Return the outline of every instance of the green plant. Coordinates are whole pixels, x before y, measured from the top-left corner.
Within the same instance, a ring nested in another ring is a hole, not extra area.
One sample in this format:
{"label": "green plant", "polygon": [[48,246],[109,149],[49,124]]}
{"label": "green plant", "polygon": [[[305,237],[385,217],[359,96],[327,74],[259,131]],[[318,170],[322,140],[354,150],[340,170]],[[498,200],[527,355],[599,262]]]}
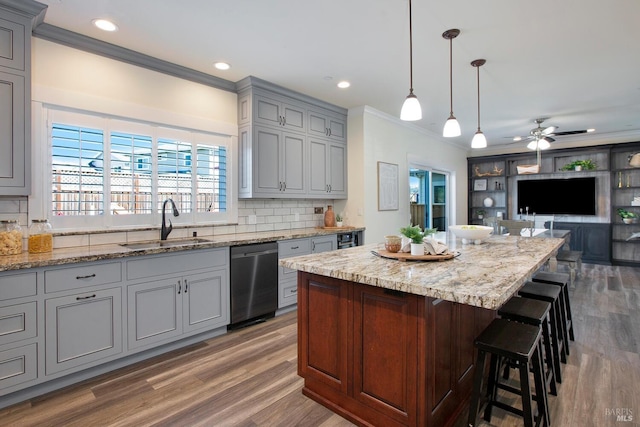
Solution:
{"label": "green plant", "polygon": [[594,170],[597,168],[597,164],[590,159],[586,159],[588,160],[577,160],[567,164],[563,166],[560,170],[567,171],[571,170],[575,170],[576,166],[580,166],[583,170]]}
{"label": "green plant", "polygon": [[414,226],[410,225],[400,229],[401,234],[410,239],[412,243],[419,244],[423,243],[424,239],[424,234],[418,225]]}
{"label": "green plant", "polygon": [[486,212],[484,211],[486,210],[480,209],[476,211],[476,213],[478,217],[483,216],[484,216]]}
{"label": "green plant", "polygon": [[337,214],[336,217],[336,221],[338,222],[342,222],[343,220],[342,216],[339,214]]}
{"label": "green plant", "polygon": [[637,218],[638,216],[636,213],[632,212],[630,212],[622,208],[618,208],[617,211],[618,215],[622,218],[624,219],[629,218]]}

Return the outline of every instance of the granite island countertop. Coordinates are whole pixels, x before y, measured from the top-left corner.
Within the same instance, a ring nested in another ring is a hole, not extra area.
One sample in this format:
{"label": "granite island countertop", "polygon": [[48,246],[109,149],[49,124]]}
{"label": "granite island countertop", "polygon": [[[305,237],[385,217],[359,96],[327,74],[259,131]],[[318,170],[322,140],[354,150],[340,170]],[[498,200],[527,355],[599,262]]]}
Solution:
{"label": "granite island countertop", "polygon": [[[332,228],[308,228],[248,233],[228,234],[198,237],[202,243],[164,247],[137,249],[128,248],[117,244],[92,245],[55,249],[51,252],[39,254],[30,254],[25,250],[20,254],[16,255],[0,256],[0,272],[13,270],[78,263],[120,258],[190,250],[211,248],[269,242],[334,234],[353,231],[364,231],[365,227],[345,227],[340,229]],[[183,240],[169,238],[168,241],[177,240]],[[138,242],[121,242],[125,243],[140,243]]]}
{"label": "granite island countertop", "polygon": [[555,255],[565,242],[563,238],[551,238],[508,236],[492,236],[481,244],[464,245],[451,234],[447,234],[447,244],[451,250],[459,254],[452,259],[444,261],[426,262],[411,261],[405,262],[381,258],[371,252],[384,249],[384,245],[379,243],[325,253],[282,259],[280,265],[288,268],[354,282],[496,310],[505,302],[551,257]]}

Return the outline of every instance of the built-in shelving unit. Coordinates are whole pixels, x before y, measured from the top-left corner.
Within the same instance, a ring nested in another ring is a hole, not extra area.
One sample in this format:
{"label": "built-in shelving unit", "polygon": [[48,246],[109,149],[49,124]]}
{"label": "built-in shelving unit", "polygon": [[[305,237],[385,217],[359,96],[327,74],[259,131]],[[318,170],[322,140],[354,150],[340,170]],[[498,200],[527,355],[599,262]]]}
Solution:
{"label": "built-in shelving unit", "polygon": [[[532,152],[468,158],[468,224],[483,224],[483,219],[478,218],[478,211],[483,210],[485,217],[495,217],[500,211],[504,218],[518,218],[517,195],[517,184],[518,180],[593,176],[597,178],[597,215],[593,217],[579,217],[555,216],[555,222],[572,230],[573,240],[571,249],[583,251],[583,261],[610,264],[640,266],[640,218],[630,224],[625,224],[617,213],[619,207],[640,215],[640,206],[633,200],[640,195],[640,167],[632,167],[629,163],[629,156],[640,152],[640,142],[544,151],[541,157],[538,173],[528,174],[519,173],[518,167],[537,165],[536,153]],[[597,165],[595,170],[569,171],[561,170],[564,166],[577,160],[591,160]],[[484,207],[485,198],[492,198],[492,206]]]}
{"label": "built-in shelving unit", "polygon": [[476,162],[469,161],[469,187],[470,191],[469,202],[469,224],[483,224],[486,218],[496,217],[501,215],[506,219],[507,203],[507,184],[504,159],[494,159],[484,158],[480,161]]}
{"label": "built-in shelving unit", "polygon": [[625,144],[624,146],[612,148],[610,169],[611,175],[611,213],[612,235],[612,262],[616,264],[629,265],[638,265],[640,261],[640,221],[637,217],[631,224],[625,224],[617,212],[619,207],[640,216],[640,204],[634,201],[635,197],[640,197],[640,168],[630,166],[629,161],[631,155],[640,152],[640,144]]}

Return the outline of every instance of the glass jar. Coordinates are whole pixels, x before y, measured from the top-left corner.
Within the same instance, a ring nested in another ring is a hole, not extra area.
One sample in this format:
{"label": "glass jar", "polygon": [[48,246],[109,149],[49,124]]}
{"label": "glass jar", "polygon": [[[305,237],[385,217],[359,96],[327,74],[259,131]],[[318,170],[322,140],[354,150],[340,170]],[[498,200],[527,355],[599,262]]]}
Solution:
{"label": "glass jar", "polygon": [[29,228],[28,251],[30,253],[42,253],[51,252],[53,247],[52,228],[46,219],[40,220],[32,220],[32,224]]}
{"label": "glass jar", "polygon": [[0,255],[13,255],[20,254],[23,249],[23,234],[21,226],[18,224],[17,220],[2,220],[0,223]]}

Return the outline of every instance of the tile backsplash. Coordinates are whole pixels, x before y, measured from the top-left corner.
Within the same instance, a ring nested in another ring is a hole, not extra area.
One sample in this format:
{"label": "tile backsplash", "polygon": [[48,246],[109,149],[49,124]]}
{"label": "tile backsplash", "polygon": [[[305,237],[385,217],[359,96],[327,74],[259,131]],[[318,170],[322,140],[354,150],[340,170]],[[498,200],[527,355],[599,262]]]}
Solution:
{"label": "tile backsplash", "polygon": [[[314,208],[322,207],[324,212],[329,204],[333,204],[333,200],[301,199],[288,200],[274,199],[238,200],[238,219],[237,224],[230,224],[210,226],[175,227],[170,238],[190,237],[195,230],[198,235],[203,237],[215,235],[272,231],[315,227],[323,224],[324,214],[314,214]],[[125,231],[121,230],[105,233],[67,233],[54,237],[54,247],[58,248],[101,244],[131,242],[158,239],[159,231],[146,229]],[[24,245],[25,251],[28,226],[28,197],[0,197],[0,219],[17,219],[22,227],[25,236]]]}

